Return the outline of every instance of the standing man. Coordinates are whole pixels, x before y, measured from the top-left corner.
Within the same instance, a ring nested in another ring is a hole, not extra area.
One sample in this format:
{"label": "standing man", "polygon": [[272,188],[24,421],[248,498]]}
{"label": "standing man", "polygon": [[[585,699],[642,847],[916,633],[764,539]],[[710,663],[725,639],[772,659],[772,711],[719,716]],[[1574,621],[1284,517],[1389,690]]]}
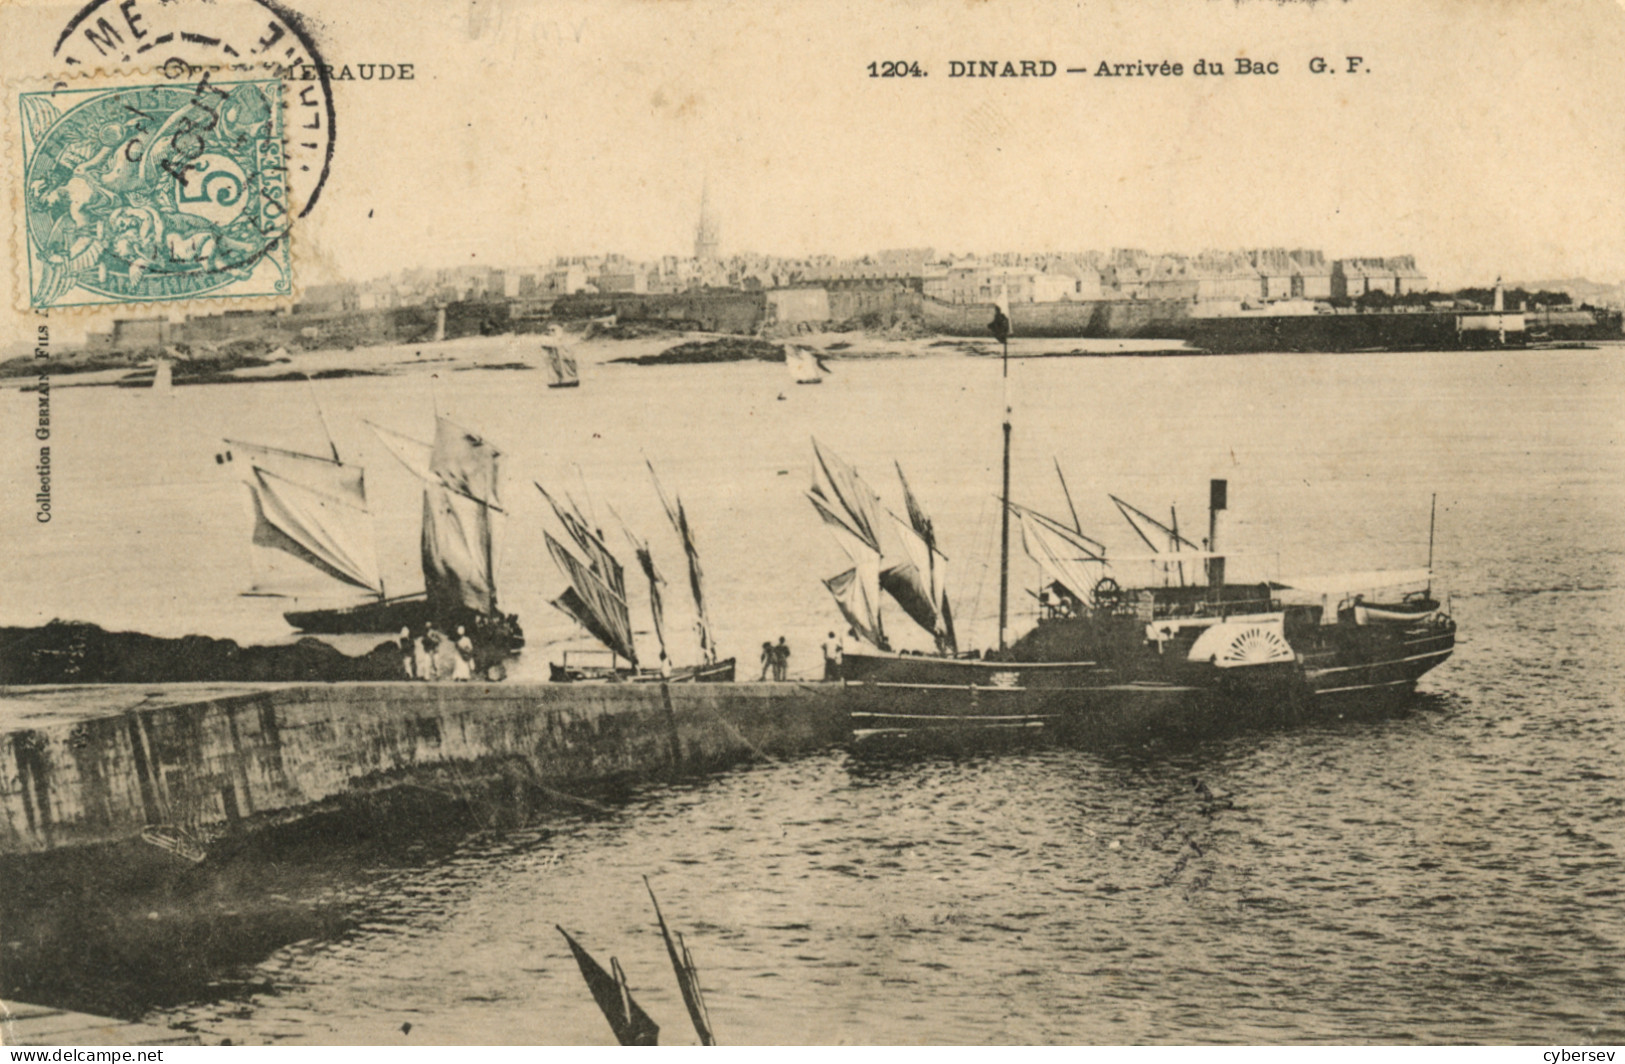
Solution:
{"label": "standing man", "polygon": [[785,637],[781,635],[777,645],[773,648],[774,654],[774,676],[776,680],[782,682],[787,679],[787,668],[790,655],[790,649],[787,644]]}
{"label": "standing man", "polygon": [[761,658],[762,667],[760,681],[767,681],[771,670],[774,674],[776,680],[776,651],[770,641],[765,641],[762,645]]}
{"label": "standing man", "polygon": [[409,627],[403,627],[399,635],[398,644],[405,676],[409,680],[416,679],[415,659],[415,651],[412,636]]}
{"label": "standing man", "polygon": [[839,681],[841,677],[841,668],[844,658],[844,648],[839,638],[831,631],[822,646],[824,662],[824,681],[829,682]]}

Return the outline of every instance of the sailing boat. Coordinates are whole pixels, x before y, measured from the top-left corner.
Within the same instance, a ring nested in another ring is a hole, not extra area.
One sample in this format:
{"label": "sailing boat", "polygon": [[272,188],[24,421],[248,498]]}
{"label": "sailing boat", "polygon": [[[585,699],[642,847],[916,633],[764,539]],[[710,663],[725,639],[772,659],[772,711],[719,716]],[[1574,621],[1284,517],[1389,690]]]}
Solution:
{"label": "sailing boat", "polygon": [[[375,559],[363,468],[344,463],[330,439],[331,457],[228,439],[228,450],[215,456],[217,463],[239,469],[249,493],[254,521],[252,542],[255,547],[287,554],[334,581],[382,599],[385,588]],[[249,595],[283,597],[257,579]]]}
{"label": "sailing boat", "polygon": [[[550,555],[570,584],[552,604],[579,624],[610,652],[609,666],[572,664],[567,651],[560,663],[549,663],[552,682],[611,681],[638,682],[733,682],[735,674],[735,658],[717,661],[711,646],[700,590],[697,554],[693,552],[691,536],[684,535],[685,549],[689,554],[691,582],[700,614],[702,662],[692,666],[671,668],[666,648],[663,604],[659,588],[665,583],[655,566],[649,546],[627,533],[649,583],[651,612],[660,651],[661,667],[640,670],[627,597],[624,568],[605,542],[604,537],[569,499],[559,500],[536,484],[585,562],[546,531],[543,535]],[[679,504],[674,524],[688,525]]]}
{"label": "sailing boat", "polygon": [[554,925],[565,939],[590,991],[620,1044],[624,1046],[652,1046],[658,1044],[659,1027],[632,997],[628,980],[617,958],[611,957],[611,971],[606,971],[562,926]]}
{"label": "sailing boat", "polygon": [[421,559],[425,592],[385,599],[379,587],[379,601],[343,609],[286,612],[288,623],[303,631],[331,633],[392,632],[431,621],[451,632],[459,625],[473,626],[476,646],[503,654],[524,645],[516,617],[502,615],[497,604],[492,551],[491,512],[501,512],[498,490],[499,451],[485,439],[439,415],[432,445],[368,423],[396,458],[424,483]]}
{"label": "sailing boat", "polygon": [[579,387],[580,383],[578,366],[573,352],[555,343],[542,346],[552,380],[547,385],[551,388],[570,388]]}
{"label": "sailing boat", "polygon": [[785,349],[785,363],[794,382],[798,384],[821,384],[823,376],[829,373],[828,368],[814,352],[806,348],[788,345]]}
{"label": "sailing boat", "polygon": [[[1108,719],[1150,722],[1167,705],[1216,699],[1251,712],[1274,713],[1330,697],[1404,694],[1454,650],[1455,623],[1432,595],[1430,526],[1429,569],[1251,584],[1226,582],[1226,559],[1218,548],[1221,515],[1228,509],[1227,481],[1210,482],[1209,534],[1201,549],[1178,533],[1176,511],[1167,525],[1112,495],[1112,501],[1153,554],[1147,559],[1108,555],[1103,543],[1066,524],[1010,500],[1010,405],[1005,403],[998,647],[978,656],[896,655],[887,650],[877,624],[853,629],[878,649],[845,652],[841,678],[866,689],[854,693],[853,725],[884,730],[947,726],[1085,729]],[[813,500],[858,564],[829,585],[846,617],[869,621],[864,608],[874,589],[867,573],[881,549],[868,521],[871,494],[846,475],[833,475]],[[1010,523],[1019,520],[1024,546],[1043,574],[1038,625],[1012,644],[1007,644]],[[1148,559],[1164,573],[1161,585],[1121,587],[1113,566]],[[1005,348],[1003,375],[1008,380],[1009,317],[999,305],[989,329]],[[1200,562],[1206,580],[1186,583],[1183,566]]]}
{"label": "sailing boat", "polygon": [[931,520],[912,492],[899,464],[897,469],[910,519],[906,522],[887,510],[883,515],[879,496],[851,466],[814,440],[814,480],[806,495],[852,563],[853,567],[824,581],[851,632],[891,660],[902,656],[893,654],[884,630],[880,594],[883,590],[917,624],[933,637],[938,654],[950,658],[958,652],[946,587],[946,558],[938,549]]}

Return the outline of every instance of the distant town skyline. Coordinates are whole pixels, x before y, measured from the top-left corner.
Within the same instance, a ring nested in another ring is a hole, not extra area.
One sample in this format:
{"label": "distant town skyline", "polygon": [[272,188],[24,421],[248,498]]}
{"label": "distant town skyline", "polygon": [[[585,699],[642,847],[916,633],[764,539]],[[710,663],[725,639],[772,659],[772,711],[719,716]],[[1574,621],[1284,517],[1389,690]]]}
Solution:
{"label": "distant town skyline", "polygon": [[[1625,12],[1616,0],[1467,5],[1448,0],[1362,0],[1343,4],[1217,3],[1201,0],[933,7],[910,1],[792,0],[766,8],[740,0],[652,6],[625,0],[492,0],[475,20],[464,3],[430,0],[419,18],[367,4],[321,28],[327,60],[370,61],[372,41],[389,40],[393,60],[415,63],[414,81],[338,83],[332,174],[315,209],[292,229],[298,286],[365,280],[406,267],[522,266],[615,252],[641,262],[694,253],[702,198],[710,202],[717,254],[854,259],[879,249],[931,246],[942,252],[1051,254],[1127,247],[1193,256],[1209,249],[1322,248],[1329,259],[1412,255],[1438,288],[1568,277],[1615,285],[1625,278]],[[48,6],[17,19],[0,52],[17,71],[49,51],[64,18]],[[1009,58],[1054,61],[1051,77],[951,78],[950,61]],[[1181,61],[1180,76],[1097,76],[1099,62]],[[926,77],[871,78],[871,60],[917,58]],[[1194,75],[1196,58],[1224,62],[1221,77]],[[1276,65],[1277,73],[1241,75],[1239,59]],[[13,335],[32,324],[8,307]]]}

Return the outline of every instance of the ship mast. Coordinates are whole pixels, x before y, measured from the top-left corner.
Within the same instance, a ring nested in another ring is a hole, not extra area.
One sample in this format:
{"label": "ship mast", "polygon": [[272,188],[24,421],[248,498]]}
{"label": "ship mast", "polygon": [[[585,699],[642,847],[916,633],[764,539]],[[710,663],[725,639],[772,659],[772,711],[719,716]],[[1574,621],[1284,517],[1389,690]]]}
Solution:
{"label": "ship mast", "polygon": [[1005,650],[1008,613],[1009,550],[1010,538],[1010,452],[1012,427],[1008,380],[1008,345],[1010,322],[1001,303],[1008,300],[1007,294],[995,308],[995,316],[989,328],[1002,345],[1001,372],[1004,402],[1001,513],[1001,541],[998,648]]}
{"label": "ship mast", "polygon": [[1427,564],[1428,574],[1426,596],[1431,599],[1432,572],[1434,557],[1434,540],[1436,520],[1436,508],[1437,494],[1433,493],[1430,505],[1430,518],[1429,537],[1428,560]]}

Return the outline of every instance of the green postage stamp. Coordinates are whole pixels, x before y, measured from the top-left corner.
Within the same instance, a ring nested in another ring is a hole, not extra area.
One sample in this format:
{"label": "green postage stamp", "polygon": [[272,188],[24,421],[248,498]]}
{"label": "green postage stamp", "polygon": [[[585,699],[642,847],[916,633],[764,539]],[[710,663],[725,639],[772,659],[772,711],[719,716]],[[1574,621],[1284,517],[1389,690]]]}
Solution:
{"label": "green postage stamp", "polygon": [[90,77],[12,90],[14,135],[7,138],[17,211],[27,307],[36,310],[204,300],[289,299],[293,293],[281,79],[269,77],[239,78],[192,68],[182,77]]}

